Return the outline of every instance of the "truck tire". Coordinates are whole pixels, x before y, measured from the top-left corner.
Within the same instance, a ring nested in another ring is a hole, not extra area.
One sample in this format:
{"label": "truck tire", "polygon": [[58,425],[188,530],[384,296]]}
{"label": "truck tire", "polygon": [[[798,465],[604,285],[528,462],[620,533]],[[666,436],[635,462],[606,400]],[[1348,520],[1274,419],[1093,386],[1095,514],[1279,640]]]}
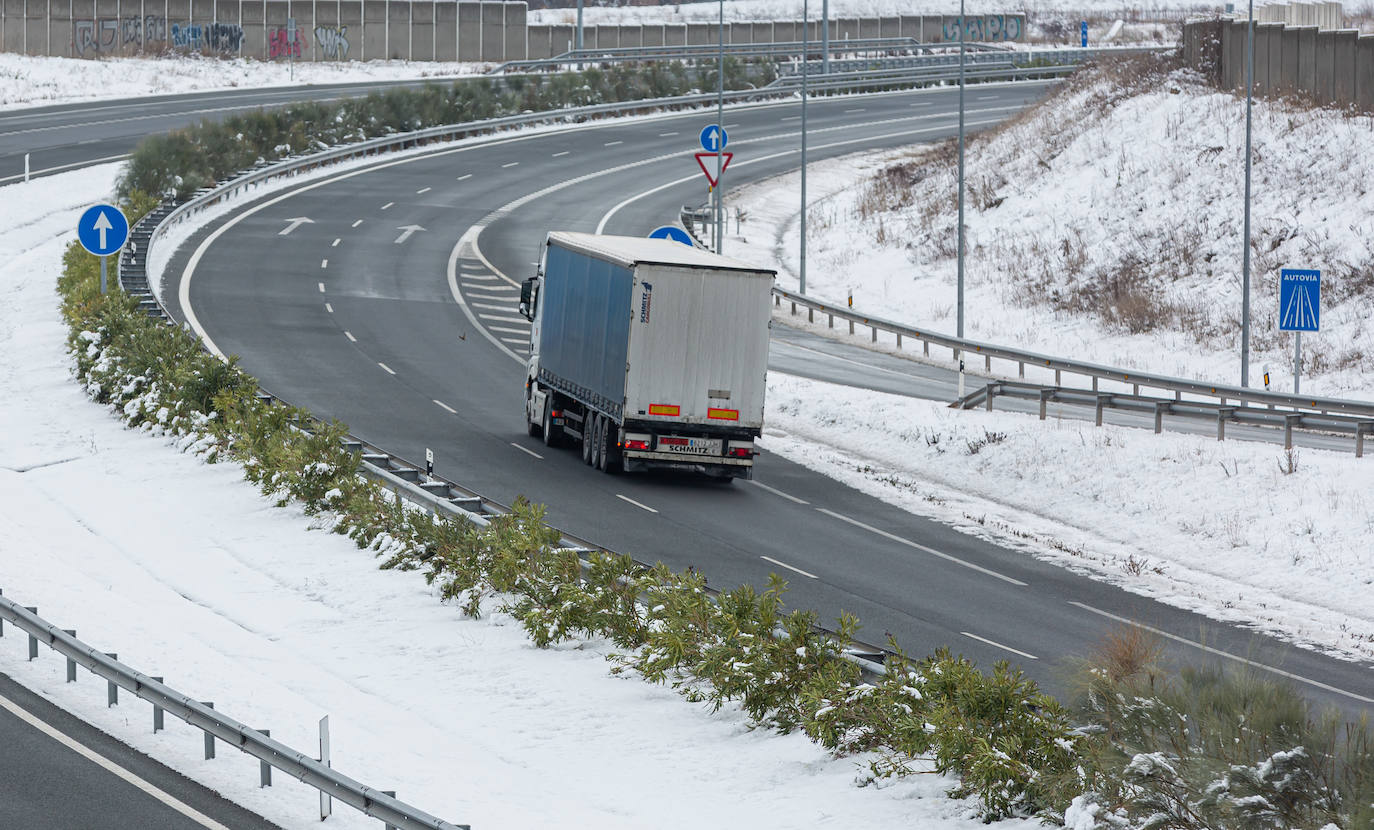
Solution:
{"label": "truck tire", "polygon": [[601,449],[598,466],[601,471],[608,474],[613,474],[619,471],[618,467],[620,461],[615,441],[611,438],[617,427],[608,419],[602,419],[599,434],[599,444]]}
{"label": "truck tire", "polygon": [[582,425],[582,457],[583,463],[590,466],[592,463],[592,455],[594,443],[594,432],[593,428],[595,424],[596,415],[592,413],[587,413],[584,418]]}
{"label": "truck tire", "polygon": [[553,397],[550,393],[546,398],[541,427],[543,443],[548,447],[553,448],[558,446],[561,442],[561,427],[555,424],[552,414]]}
{"label": "truck tire", "polygon": [[602,469],[605,450],[605,419],[599,413],[594,420],[592,430],[592,438],[591,463],[594,468]]}

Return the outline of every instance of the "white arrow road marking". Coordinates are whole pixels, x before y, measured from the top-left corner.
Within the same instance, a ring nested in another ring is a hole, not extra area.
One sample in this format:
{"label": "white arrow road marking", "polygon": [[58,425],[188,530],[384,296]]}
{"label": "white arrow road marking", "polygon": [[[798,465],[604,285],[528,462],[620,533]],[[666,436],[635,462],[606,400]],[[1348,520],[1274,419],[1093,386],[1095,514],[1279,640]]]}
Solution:
{"label": "white arrow road marking", "polygon": [[402,244],[412,235],[418,231],[425,231],[426,229],[418,225],[407,225],[398,227],[402,232],[395,241],[395,244]]}
{"label": "white arrow road marking", "polygon": [[107,241],[107,232],[113,228],[107,213],[103,211],[99,211],[92,229],[99,231],[99,246],[101,250],[105,250],[108,246]]}
{"label": "white arrow road marking", "polygon": [[313,220],[307,217],[295,217],[287,220],[288,224],[286,228],[279,232],[279,235],[288,235],[302,224],[314,224]]}

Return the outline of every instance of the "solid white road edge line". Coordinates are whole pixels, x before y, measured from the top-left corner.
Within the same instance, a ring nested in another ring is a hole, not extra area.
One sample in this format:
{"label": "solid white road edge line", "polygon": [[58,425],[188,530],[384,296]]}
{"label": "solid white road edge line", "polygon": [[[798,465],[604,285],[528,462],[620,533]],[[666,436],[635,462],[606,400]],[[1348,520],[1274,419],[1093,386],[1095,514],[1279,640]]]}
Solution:
{"label": "solid white road edge line", "polygon": [[434,403],[451,414],[457,414],[456,410],[444,403],[436,399],[432,399]]}
{"label": "solid white road edge line", "polygon": [[1026,587],[1027,583],[1004,575],[994,571],[882,530],[854,519],[824,508],[816,508],[816,510],[837,519],[899,543],[924,552],[950,562],[999,579],[1021,587]]}
{"label": "solid white road edge line", "polygon": [[27,724],[174,810],[210,830],[230,830],[226,826],[212,819],[145,780],[36,717],[4,696],[0,696],[0,705]]}
{"label": "solid white road edge line", "polygon": [[543,460],[543,456],[522,446],[511,441],[511,446],[539,460]]}
{"label": "solid white road edge line", "polygon": [[994,641],[965,631],[960,631],[962,635],[1017,655],[1033,660],[1039,659],[1034,655],[1015,649]]}
{"label": "solid white road edge line", "polygon": [[1096,608],[1077,601],[1069,601],[1070,604],[1090,612],[1158,635],[1214,655],[1226,658],[1255,668],[1260,669],[1337,694],[1368,704],[1374,704],[1374,698],[1367,697],[1261,663],[1226,652],[1150,626]]}
{"label": "solid white road edge line", "polygon": [[616,494],[616,497],[644,510],[653,513],[658,513],[659,511],[628,497],[621,494]]}
{"label": "solid white road edge line", "polygon": [[818,579],[817,576],[776,559],[762,554],[760,558],[771,563],[795,572],[811,579]]}
{"label": "solid white road edge line", "polygon": [[751,484],[773,494],[784,498],[801,505],[808,505],[809,502],[781,491],[755,480],[749,480]]}

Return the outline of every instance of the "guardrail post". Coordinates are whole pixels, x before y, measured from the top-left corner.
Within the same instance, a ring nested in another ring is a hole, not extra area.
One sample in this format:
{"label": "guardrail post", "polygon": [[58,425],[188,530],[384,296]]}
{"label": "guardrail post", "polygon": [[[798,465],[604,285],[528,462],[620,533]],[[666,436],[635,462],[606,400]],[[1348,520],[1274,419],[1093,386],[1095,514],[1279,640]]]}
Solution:
{"label": "guardrail post", "polygon": [[[160,707],[154,704],[153,711],[153,730],[155,734],[164,729],[164,710]],[[159,683],[164,683],[164,677],[160,676],[153,676],[151,679]]]}
{"label": "guardrail post", "polygon": [[1024,361],[1018,361],[1018,378],[1024,380],[1025,376],[1025,365]]}
{"label": "guardrail post", "polygon": [[1061,369],[1055,369],[1055,387],[1061,386]]}
{"label": "guardrail post", "polygon": [[850,320],[848,324],[849,332],[850,336],[854,334],[854,321]]}
{"label": "guardrail post", "polygon": [[833,314],[827,314],[828,322],[828,328],[833,329],[834,318]]}
{"label": "guardrail post", "polygon": [[991,354],[985,356],[985,371],[991,372]]}
{"label": "guardrail post", "polygon": [[[4,623],[3,618],[0,618],[0,637],[3,637]],[[3,589],[0,589],[0,596],[3,596]]]}
{"label": "guardrail post", "polygon": [[775,303],[775,307],[780,307],[780,302],[781,298],[780,295],[774,295]]}
{"label": "guardrail post", "polygon": [[1355,453],[1357,458],[1362,457],[1364,448],[1364,434],[1374,428],[1374,422],[1361,422],[1356,425],[1355,440]]}
{"label": "guardrail post", "polygon": [[1099,391],[1099,378],[1095,374],[1092,378],[1092,390],[1095,392]]}
{"label": "guardrail post", "polygon": [[[36,660],[38,653],[38,643],[37,639],[33,634],[28,634],[28,661]],[[37,616],[38,611],[37,607],[33,607],[25,606],[25,609]]]}
{"label": "guardrail post", "polygon": [[1292,449],[1292,430],[1295,425],[1301,425],[1302,414],[1285,415],[1284,436],[1284,445],[1285,449]]}
{"label": "guardrail post", "polygon": [[796,311],[796,305],[795,301],[790,303],[791,309],[790,314],[795,317]]}
{"label": "guardrail post", "polygon": [[1225,439],[1225,422],[1234,414],[1235,407],[1220,407],[1218,411],[1217,436],[1217,440],[1221,441]]}
{"label": "guardrail post", "polygon": [[[76,662],[72,658],[68,657],[66,661],[66,682],[70,683],[76,681],[77,666]],[[63,631],[74,638],[76,635],[76,630],[64,630]]]}
{"label": "guardrail post", "polygon": [[1162,431],[1163,415],[1171,410],[1171,404],[1166,402],[1157,402],[1155,405],[1155,411],[1154,430],[1155,434],[1160,434]]}
{"label": "guardrail post", "polygon": [[808,323],[814,323],[814,308],[808,308]]}
{"label": "guardrail post", "polygon": [[[214,736],[207,729],[204,733],[204,756],[205,760],[215,759],[215,753]],[[201,701],[202,705],[210,709],[214,709],[214,702]]]}
{"label": "guardrail post", "polygon": [[[111,679],[107,683],[107,708],[117,705],[118,701],[118,687]],[[117,653],[106,653],[104,654],[112,660],[117,660]]]}
{"label": "guardrail post", "polygon": [[1045,389],[1041,389],[1039,392],[1040,403],[1039,408],[1039,420],[1046,420],[1047,410],[1047,401],[1055,394],[1055,390]]}
{"label": "guardrail post", "polygon": [[[272,768],[271,764],[266,761],[260,761],[260,788],[271,786],[271,772]],[[270,730],[266,729],[259,729],[258,731],[265,737],[270,737]]]}
{"label": "guardrail post", "polygon": [[[395,798],[396,796],[396,791],[382,791],[383,794]],[[388,823],[385,823],[385,830],[398,830],[394,826]]]}
{"label": "guardrail post", "polygon": [[902,347],[902,335],[899,331],[895,333],[896,339],[896,346],[899,351]]}
{"label": "guardrail post", "polygon": [[1095,416],[1095,425],[1101,427],[1103,422],[1103,412],[1106,405],[1110,402],[1112,395],[1108,394],[1099,394],[1096,399]]}
{"label": "guardrail post", "polygon": [[989,383],[986,388],[985,395],[985,409],[989,412],[993,411],[993,399],[995,395],[1000,389],[1000,384],[994,383]]}
{"label": "guardrail post", "polygon": [[923,353],[925,357],[929,357],[930,351],[930,346],[929,341],[923,341]]}
{"label": "guardrail post", "polygon": [[876,325],[871,326],[871,342],[876,343],[877,339],[878,329]]}

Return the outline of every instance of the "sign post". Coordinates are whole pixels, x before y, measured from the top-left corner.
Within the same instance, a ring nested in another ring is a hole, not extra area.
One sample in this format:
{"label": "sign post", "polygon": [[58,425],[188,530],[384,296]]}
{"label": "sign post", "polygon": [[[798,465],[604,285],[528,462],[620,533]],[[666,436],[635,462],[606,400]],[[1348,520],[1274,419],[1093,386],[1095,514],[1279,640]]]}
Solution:
{"label": "sign post", "polygon": [[1301,332],[1306,331],[1314,332],[1319,331],[1320,313],[1321,271],[1314,269],[1283,268],[1280,273],[1279,294],[1279,331],[1295,331],[1294,366],[1294,394],[1299,394],[1299,380],[1301,360]]}
{"label": "sign post", "polygon": [[121,250],[128,238],[129,230],[128,221],[118,208],[107,204],[100,204],[87,209],[78,220],[77,232],[80,243],[88,252],[101,258],[101,295],[107,293],[107,257]]}

